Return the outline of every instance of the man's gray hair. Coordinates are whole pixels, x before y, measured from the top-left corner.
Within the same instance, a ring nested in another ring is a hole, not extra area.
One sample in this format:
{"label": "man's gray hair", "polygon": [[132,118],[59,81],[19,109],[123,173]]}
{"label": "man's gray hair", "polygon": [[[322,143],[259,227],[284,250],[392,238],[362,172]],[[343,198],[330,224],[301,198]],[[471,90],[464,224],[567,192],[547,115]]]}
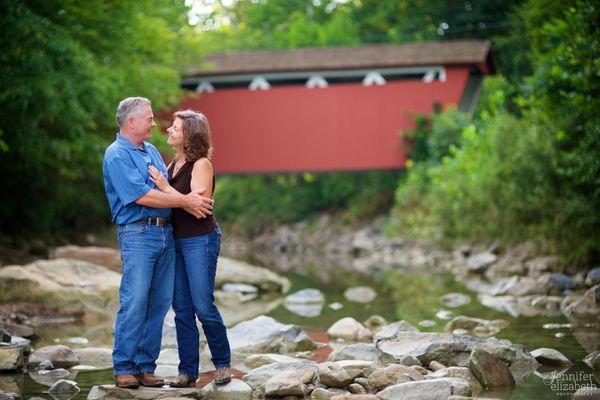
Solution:
{"label": "man's gray hair", "polygon": [[129,97],[124,99],[119,103],[116,114],[116,119],[120,127],[122,127],[126,121],[129,116],[138,112],[141,107],[146,106],[151,106],[151,103],[149,99],[142,97]]}

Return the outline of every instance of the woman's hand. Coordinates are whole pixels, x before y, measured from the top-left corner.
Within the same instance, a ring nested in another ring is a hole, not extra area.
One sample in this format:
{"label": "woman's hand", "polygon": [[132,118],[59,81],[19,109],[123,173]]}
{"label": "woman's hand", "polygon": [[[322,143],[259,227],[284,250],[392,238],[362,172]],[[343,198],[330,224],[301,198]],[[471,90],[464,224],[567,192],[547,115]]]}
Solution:
{"label": "woman's hand", "polygon": [[151,165],[149,168],[150,179],[156,186],[160,191],[165,192],[170,192],[172,189],[168,182],[160,171],[155,167]]}

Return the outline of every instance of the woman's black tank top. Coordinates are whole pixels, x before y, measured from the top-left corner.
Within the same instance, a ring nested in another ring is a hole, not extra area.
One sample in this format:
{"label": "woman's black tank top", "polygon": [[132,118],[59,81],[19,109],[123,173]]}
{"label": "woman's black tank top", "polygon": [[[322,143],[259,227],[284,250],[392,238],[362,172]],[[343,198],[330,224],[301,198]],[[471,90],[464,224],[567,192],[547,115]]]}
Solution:
{"label": "woman's black tank top", "polygon": [[[173,228],[173,234],[176,239],[185,238],[206,234],[212,232],[217,226],[216,220],[214,214],[203,218],[199,219],[182,208],[172,208],[171,221]],[[191,193],[191,185],[192,173],[194,162],[186,162],[180,169],[174,178],[173,174],[175,163],[173,162],[168,171],[169,182],[171,186],[181,193],[186,194]],[[213,173],[213,193],[215,189],[215,177]]]}

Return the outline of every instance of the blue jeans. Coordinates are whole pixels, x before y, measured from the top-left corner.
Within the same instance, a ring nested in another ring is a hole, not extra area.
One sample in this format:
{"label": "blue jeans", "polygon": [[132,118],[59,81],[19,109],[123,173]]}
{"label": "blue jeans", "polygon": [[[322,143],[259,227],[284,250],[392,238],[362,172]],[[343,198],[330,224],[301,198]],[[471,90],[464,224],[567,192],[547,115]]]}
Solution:
{"label": "blue jeans", "polygon": [[221,235],[219,227],[207,234],[175,240],[176,248],[176,262],[175,285],[173,300],[180,364],[178,372],[194,379],[198,377],[199,363],[199,333],[196,323],[196,316],[201,323],[212,355],[212,361],[217,368],[230,366],[230,348],[224,323],[220,314],[214,303],[214,291],[217,260],[220,251]]}
{"label": "blue jeans", "polygon": [[139,224],[119,225],[118,235],[123,267],[123,274],[119,291],[120,307],[115,321],[113,361],[115,375],[154,372],[160,350],[163,322],[172,300],[174,280],[175,260],[175,248],[171,225],[161,227]]}

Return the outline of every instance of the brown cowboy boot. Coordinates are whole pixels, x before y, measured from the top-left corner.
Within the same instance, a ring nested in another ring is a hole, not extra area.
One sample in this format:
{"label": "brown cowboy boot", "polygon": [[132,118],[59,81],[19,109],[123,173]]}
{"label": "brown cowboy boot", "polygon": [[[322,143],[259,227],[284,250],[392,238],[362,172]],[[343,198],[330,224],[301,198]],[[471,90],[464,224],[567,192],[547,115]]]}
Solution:
{"label": "brown cowboy boot", "polygon": [[131,374],[122,374],[120,375],[116,375],[114,376],[115,382],[115,386],[122,388],[135,389],[139,388],[139,383],[135,376]]}
{"label": "brown cowboy boot", "polygon": [[153,373],[149,372],[145,372],[140,374],[136,374],[135,377],[139,382],[142,386],[151,387],[160,387],[164,385],[165,385],[165,383],[164,379],[158,377]]}

